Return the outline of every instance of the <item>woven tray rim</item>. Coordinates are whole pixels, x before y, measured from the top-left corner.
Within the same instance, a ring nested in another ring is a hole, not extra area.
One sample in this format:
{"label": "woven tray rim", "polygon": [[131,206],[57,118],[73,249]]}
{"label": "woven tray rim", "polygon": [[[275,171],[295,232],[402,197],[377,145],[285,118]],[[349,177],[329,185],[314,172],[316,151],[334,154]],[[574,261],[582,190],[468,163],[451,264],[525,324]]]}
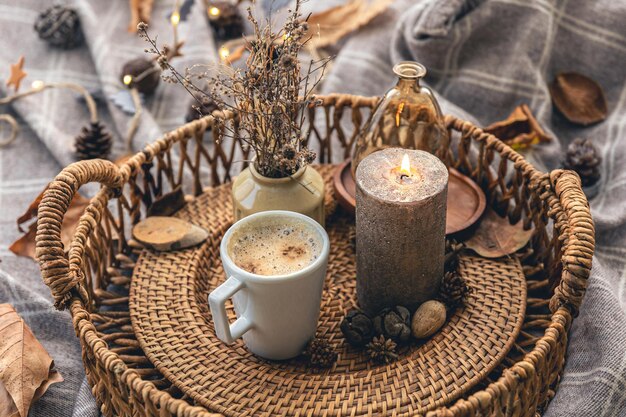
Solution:
{"label": "woven tray rim", "polygon": [[[92,372],[98,371],[114,391],[108,396],[94,390],[105,414],[110,415],[113,406],[121,408],[119,397],[128,400],[130,395],[144,406],[142,415],[155,415],[157,409],[175,415],[192,415],[213,416],[203,408],[191,405],[155,387],[153,383],[142,379],[137,371],[128,367],[116,352],[111,352],[97,330],[90,315],[91,306],[87,289],[82,284],[83,278],[76,258],[107,203],[141,166],[172,147],[174,143],[193,134],[200,134],[214,125],[214,116],[206,116],[170,132],[118,166],[103,160],[83,161],[69,165],[51,182],[41,201],[38,214],[36,255],[41,267],[43,280],[51,290],[57,309],[70,309],[77,334],[80,338],[86,368]],[[545,373],[563,370],[562,355],[567,344],[567,333],[583,299],[590,271],[594,247],[594,230],[589,208],[577,175],[571,171],[555,170],[548,174],[540,173],[520,155],[492,135],[469,123],[446,115],[446,126],[496,151],[515,165],[515,169],[528,179],[531,189],[552,207],[549,218],[559,223],[558,234],[563,240],[561,260],[564,266],[559,273],[560,279],[550,300],[550,323],[526,357],[508,367],[503,377],[466,399],[457,401],[454,405],[433,414],[439,416],[475,415],[496,406],[509,408],[520,406],[508,401],[525,392],[532,394],[526,408],[533,411],[538,404],[539,389],[545,389]],[[71,265],[61,243],[60,226],[73,196],[82,185],[90,182],[99,182],[104,186],[92,200],[80,222],[81,227],[73,238],[70,253]],[[372,108],[378,99],[342,94],[319,96],[325,107],[346,108]],[[98,381],[90,379],[92,385]]]}

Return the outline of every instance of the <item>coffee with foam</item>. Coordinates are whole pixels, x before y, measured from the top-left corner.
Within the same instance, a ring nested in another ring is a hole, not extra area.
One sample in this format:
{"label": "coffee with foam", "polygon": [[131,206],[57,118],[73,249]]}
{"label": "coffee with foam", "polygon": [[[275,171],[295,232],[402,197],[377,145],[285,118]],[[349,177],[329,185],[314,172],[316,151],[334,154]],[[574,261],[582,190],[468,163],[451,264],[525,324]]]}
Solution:
{"label": "coffee with foam", "polygon": [[319,234],[312,226],[293,218],[273,218],[261,220],[247,224],[238,229],[230,238],[228,244],[228,253],[233,262],[239,267],[247,271],[258,275],[271,276],[286,275],[303,269],[315,261],[321,254],[323,243]]}

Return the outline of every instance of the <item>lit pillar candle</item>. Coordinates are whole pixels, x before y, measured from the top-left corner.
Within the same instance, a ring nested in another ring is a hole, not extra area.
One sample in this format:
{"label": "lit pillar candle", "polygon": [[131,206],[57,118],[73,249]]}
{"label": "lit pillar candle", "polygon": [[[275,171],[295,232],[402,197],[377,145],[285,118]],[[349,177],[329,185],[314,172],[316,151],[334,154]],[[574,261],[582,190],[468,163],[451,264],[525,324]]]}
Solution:
{"label": "lit pillar candle", "polygon": [[356,172],[356,231],[357,295],[360,307],[369,313],[376,313],[382,308],[401,305],[413,310],[423,302],[436,297],[444,271],[445,233],[448,173],[446,166],[435,156],[425,151],[390,148],[373,153],[361,161]]}

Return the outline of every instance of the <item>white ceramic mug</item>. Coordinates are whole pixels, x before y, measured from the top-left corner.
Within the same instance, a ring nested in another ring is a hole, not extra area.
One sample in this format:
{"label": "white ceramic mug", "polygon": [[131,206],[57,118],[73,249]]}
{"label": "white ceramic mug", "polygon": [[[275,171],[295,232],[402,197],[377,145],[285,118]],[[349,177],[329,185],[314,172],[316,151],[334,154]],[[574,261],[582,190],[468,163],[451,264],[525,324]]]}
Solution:
{"label": "white ceramic mug", "polygon": [[[321,297],[327,266],[330,245],[328,235],[320,224],[308,217],[298,213],[287,211],[267,211],[251,215],[235,223],[226,233],[221,243],[220,253],[227,280],[209,294],[209,302],[216,333],[219,339],[230,345],[241,336],[248,349],[256,355],[273,360],[283,360],[298,356],[306,345],[315,335],[320,309]],[[234,232],[241,227],[257,223],[262,226],[264,220],[290,218],[307,224],[311,230],[318,234],[322,245],[320,256],[303,269],[285,275],[263,276],[246,271],[235,264],[228,253],[229,241]],[[229,322],[225,308],[225,302],[232,297],[237,318],[233,323]]]}

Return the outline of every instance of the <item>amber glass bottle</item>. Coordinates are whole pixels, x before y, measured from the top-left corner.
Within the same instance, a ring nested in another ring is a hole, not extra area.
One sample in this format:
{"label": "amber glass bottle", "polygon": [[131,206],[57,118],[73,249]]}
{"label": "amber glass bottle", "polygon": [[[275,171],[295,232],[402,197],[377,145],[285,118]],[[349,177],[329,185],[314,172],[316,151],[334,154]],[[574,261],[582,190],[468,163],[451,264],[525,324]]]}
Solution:
{"label": "amber glass bottle", "polygon": [[353,153],[352,164],[353,175],[361,160],[371,153],[384,148],[397,147],[422,150],[434,153],[447,141],[447,133],[440,108],[432,92],[429,88],[420,85],[420,79],[425,76],[426,70],[424,66],[416,62],[404,61],[394,66],[393,71],[398,77],[398,83],[387,92],[374,110],[358,139]]}

